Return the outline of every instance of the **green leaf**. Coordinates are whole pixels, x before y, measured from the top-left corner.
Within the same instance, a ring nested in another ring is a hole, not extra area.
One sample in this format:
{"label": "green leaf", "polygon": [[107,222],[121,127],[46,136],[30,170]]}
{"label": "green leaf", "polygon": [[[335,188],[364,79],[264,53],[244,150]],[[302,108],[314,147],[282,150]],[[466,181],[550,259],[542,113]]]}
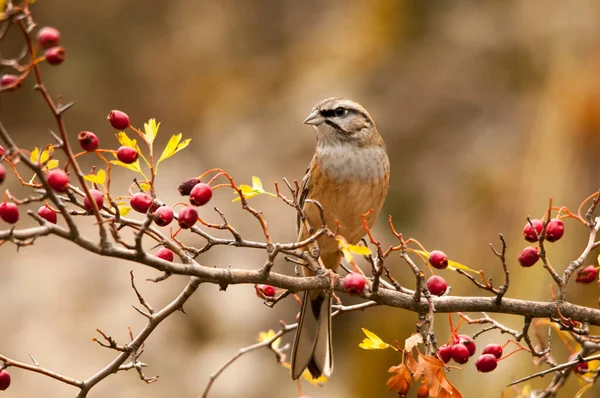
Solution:
{"label": "green leaf", "polygon": [[[266,194],[272,196],[277,197],[277,195],[267,192],[263,188],[262,183],[259,177],[253,176],[252,179],[253,186],[251,187],[242,183],[239,187],[243,196],[246,200],[251,198],[262,194]],[[242,200],[239,196],[231,201],[233,202],[237,202]],[[235,191],[234,194],[237,194]]]}
{"label": "green leaf", "polygon": [[[451,260],[448,260],[448,269],[453,270],[459,269],[467,272],[471,272],[479,275],[479,271],[474,270],[465,265],[462,264]],[[420,250],[415,250],[413,251],[420,254],[423,256],[428,259],[430,255],[429,252],[424,251]]]}
{"label": "green leaf", "polygon": [[155,119],[151,119],[148,121],[149,122],[144,124],[144,132],[145,130],[144,136],[146,141],[150,144],[152,144],[156,137],[160,126],[160,123],[156,123]]}
{"label": "green leaf", "polygon": [[178,133],[180,134],[173,135],[167,144],[160,157],[158,161],[156,169],[158,169],[158,164],[162,161],[169,158],[189,145],[191,139],[187,139],[181,142],[182,133]]}
{"label": "green leaf", "polygon": [[95,174],[91,174],[83,176],[85,180],[99,185],[104,185],[106,180],[106,172],[102,169],[101,169]]}

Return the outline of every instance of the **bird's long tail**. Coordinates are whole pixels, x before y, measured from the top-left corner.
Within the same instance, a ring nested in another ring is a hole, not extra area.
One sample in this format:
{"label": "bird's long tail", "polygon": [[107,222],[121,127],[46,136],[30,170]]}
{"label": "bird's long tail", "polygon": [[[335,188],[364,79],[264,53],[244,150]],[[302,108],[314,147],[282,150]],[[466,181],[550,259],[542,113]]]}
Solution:
{"label": "bird's long tail", "polygon": [[298,379],[307,367],[313,378],[317,378],[323,375],[329,376],[333,369],[332,335],[331,330],[332,323],[331,318],[332,299],[331,296],[322,291],[306,291],[304,295],[299,321],[292,350],[291,359],[291,375],[294,380]]}

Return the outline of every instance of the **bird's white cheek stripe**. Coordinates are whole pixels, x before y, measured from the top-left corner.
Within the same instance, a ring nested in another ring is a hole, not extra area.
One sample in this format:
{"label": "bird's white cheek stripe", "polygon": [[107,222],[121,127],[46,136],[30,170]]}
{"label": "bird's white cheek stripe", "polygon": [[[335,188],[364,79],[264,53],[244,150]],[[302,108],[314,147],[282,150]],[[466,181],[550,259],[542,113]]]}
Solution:
{"label": "bird's white cheek stripe", "polygon": [[340,181],[348,180],[369,181],[383,177],[389,170],[389,166],[384,149],[380,147],[370,147],[362,148],[351,145],[336,145],[334,146],[319,146],[316,152],[321,166],[324,172],[330,176]]}

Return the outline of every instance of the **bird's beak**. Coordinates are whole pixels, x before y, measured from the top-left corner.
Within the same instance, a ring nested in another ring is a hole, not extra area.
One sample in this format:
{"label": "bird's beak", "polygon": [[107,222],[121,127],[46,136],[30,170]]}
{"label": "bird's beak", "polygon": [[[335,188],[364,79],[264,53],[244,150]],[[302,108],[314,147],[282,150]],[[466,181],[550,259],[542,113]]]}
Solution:
{"label": "bird's beak", "polygon": [[313,110],[309,115],[304,121],[303,123],[305,124],[312,125],[318,125],[324,122],[326,120],[319,114],[318,110]]}

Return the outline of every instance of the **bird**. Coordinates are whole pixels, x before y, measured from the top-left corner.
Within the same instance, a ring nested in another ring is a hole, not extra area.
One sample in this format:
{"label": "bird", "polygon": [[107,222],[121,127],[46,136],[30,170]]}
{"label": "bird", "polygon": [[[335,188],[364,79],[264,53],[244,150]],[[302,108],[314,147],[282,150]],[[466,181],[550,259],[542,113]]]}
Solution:
{"label": "bird", "polygon": [[[306,239],[323,225],[321,211],[315,202],[319,203],[328,228],[342,236],[350,244],[357,244],[366,233],[361,216],[367,212],[366,221],[369,228],[373,226],[382,208],[389,186],[390,166],[386,146],[372,118],[362,105],[345,98],[334,97],[325,99],[316,104],[303,123],[314,127],[316,134],[316,149],[299,189],[297,201],[307,221],[303,222],[299,211],[296,222],[298,242]],[[332,301],[331,292],[321,291],[305,291],[291,354],[290,366],[292,379],[297,380],[307,368],[312,377],[330,376],[333,370],[332,331]],[[337,240],[324,234],[317,241],[320,260],[325,268],[335,272],[339,266],[343,256]],[[302,274],[309,277],[315,274],[306,266],[302,266]],[[304,247],[305,252],[311,248]]]}

